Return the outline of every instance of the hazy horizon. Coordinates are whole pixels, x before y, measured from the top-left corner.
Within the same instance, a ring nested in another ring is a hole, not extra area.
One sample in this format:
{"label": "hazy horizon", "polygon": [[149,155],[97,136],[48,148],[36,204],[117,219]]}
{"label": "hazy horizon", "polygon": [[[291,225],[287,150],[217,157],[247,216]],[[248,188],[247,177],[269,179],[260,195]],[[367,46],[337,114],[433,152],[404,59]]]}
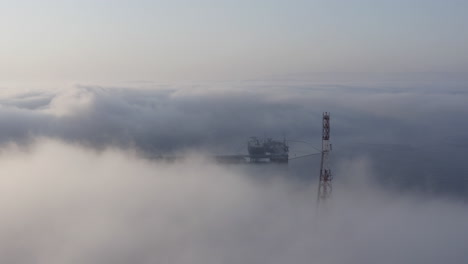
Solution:
{"label": "hazy horizon", "polygon": [[56,0],[34,1],[21,0],[17,1],[1,1],[0,6],[0,72],[2,81],[27,81],[48,82],[52,81],[85,82],[148,80],[159,81],[260,79],[271,76],[318,72],[468,72],[468,36],[464,32],[468,26],[467,1],[404,0],[380,1],[359,0],[355,1],[268,1],[264,0],[250,1],[125,1],[89,1]]}

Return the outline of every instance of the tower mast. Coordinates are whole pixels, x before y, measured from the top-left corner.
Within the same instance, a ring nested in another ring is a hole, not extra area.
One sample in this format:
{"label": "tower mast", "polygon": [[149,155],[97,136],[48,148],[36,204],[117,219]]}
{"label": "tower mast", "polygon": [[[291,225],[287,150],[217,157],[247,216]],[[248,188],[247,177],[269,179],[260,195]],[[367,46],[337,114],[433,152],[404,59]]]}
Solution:
{"label": "tower mast", "polygon": [[330,115],[328,112],[324,112],[323,114],[322,145],[321,159],[320,172],[320,177],[318,191],[318,195],[317,199],[318,203],[327,199],[331,195],[332,187],[331,181],[332,179],[331,171],[329,165],[329,153],[331,152],[330,135]]}

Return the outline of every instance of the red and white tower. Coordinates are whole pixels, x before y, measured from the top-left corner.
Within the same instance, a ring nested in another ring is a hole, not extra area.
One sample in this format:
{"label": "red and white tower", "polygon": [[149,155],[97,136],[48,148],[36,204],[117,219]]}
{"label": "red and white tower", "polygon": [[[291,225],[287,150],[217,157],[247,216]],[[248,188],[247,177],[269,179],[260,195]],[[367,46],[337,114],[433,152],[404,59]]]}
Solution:
{"label": "red and white tower", "polygon": [[332,187],[331,180],[332,182],[332,176],[331,171],[329,165],[329,153],[331,152],[330,135],[330,115],[328,112],[324,112],[323,115],[322,146],[321,158],[320,173],[320,177],[318,191],[318,198],[317,196],[318,203],[327,199],[331,195]]}

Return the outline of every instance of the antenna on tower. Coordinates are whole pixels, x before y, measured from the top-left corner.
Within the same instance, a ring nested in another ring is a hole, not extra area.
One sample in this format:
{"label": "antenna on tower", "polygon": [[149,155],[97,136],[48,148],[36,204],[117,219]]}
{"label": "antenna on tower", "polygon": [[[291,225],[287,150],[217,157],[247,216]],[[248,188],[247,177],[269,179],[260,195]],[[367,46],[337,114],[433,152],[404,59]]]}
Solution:
{"label": "antenna on tower", "polygon": [[331,196],[332,186],[331,182],[332,180],[332,176],[331,171],[329,165],[329,153],[331,152],[330,135],[330,115],[328,112],[324,112],[323,114],[322,145],[321,160],[320,171],[320,175],[317,200],[318,204],[326,200]]}

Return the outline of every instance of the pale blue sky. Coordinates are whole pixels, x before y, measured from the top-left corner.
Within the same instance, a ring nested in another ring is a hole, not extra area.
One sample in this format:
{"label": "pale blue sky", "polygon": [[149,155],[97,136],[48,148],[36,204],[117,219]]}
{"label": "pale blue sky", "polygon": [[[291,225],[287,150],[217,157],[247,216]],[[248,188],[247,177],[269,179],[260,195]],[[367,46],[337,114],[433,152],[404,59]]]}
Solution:
{"label": "pale blue sky", "polygon": [[0,80],[5,81],[54,81],[61,80],[83,82],[102,81],[149,80],[234,79],[259,78],[265,76],[315,72],[468,72],[468,1],[394,0],[290,1],[270,0],[203,1],[87,0],[44,0],[40,1],[0,0]]}

